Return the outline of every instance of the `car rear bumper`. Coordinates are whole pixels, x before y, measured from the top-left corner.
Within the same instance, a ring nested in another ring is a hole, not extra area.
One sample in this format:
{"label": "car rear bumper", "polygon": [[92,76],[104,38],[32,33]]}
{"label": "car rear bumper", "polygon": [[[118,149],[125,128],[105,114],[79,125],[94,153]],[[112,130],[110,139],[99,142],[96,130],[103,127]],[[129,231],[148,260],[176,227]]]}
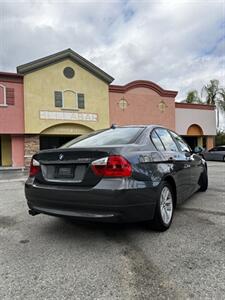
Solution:
{"label": "car rear bumper", "polygon": [[28,180],[25,185],[25,194],[27,199],[27,203],[31,214],[42,213],[50,215],[70,217],[78,219],[102,221],[107,222],[133,222],[153,219],[158,194],[157,187],[151,187],[144,184],[140,187],[136,187],[134,183],[132,187],[126,184],[126,188],[122,188],[120,183],[120,189],[107,188],[102,188],[101,184],[96,186],[93,188],[83,188],[65,187],[41,185]]}

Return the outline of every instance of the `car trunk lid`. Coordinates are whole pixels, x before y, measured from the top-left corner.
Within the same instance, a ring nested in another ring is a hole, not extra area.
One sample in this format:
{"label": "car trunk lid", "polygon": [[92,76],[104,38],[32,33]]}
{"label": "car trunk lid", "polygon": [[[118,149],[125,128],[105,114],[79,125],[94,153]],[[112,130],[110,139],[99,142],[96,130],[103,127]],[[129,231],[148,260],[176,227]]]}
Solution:
{"label": "car trunk lid", "polygon": [[96,176],[91,169],[91,163],[95,160],[105,157],[109,156],[111,152],[111,149],[76,149],[62,149],[42,151],[35,155],[35,159],[39,161],[41,170],[36,176],[36,180],[44,184],[70,185],[77,186],[94,186],[100,181],[101,177]]}

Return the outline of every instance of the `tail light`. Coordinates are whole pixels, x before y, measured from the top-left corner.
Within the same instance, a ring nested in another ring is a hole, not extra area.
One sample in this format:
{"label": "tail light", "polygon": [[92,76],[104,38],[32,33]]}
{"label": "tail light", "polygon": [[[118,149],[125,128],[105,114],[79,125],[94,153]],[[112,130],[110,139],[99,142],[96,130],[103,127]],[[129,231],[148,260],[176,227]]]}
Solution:
{"label": "tail light", "polygon": [[30,177],[34,177],[40,170],[40,164],[36,159],[32,158],[30,165],[30,170],[29,175]]}
{"label": "tail light", "polygon": [[111,156],[99,159],[92,162],[91,166],[93,171],[97,176],[108,177],[127,177],[131,176],[132,172],[132,168],[130,163],[122,156],[118,155],[111,155]]}

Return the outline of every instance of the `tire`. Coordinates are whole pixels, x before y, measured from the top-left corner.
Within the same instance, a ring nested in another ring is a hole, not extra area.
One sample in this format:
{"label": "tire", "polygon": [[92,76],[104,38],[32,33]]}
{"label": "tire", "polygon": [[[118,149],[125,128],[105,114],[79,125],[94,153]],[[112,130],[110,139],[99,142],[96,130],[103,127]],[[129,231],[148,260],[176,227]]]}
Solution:
{"label": "tire", "polygon": [[200,189],[198,189],[202,192],[205,192],[208,188],[208,175],[207,170],[204,166],[204,169],[200,177],[199,183],[200,187]]}
{"label": "tire", "polygon": [[[174,202],[175,204],[173,190],[170,185],[166,182],[164,182],[166,181],[162,182],[158,200],[156,206],[154,218],[152,222],[152,225],[155,230],[160,231],[162,232],[168,230],[172,222],[174,210]],[[167,205],[164,204],[168,203],[167,204]]]}

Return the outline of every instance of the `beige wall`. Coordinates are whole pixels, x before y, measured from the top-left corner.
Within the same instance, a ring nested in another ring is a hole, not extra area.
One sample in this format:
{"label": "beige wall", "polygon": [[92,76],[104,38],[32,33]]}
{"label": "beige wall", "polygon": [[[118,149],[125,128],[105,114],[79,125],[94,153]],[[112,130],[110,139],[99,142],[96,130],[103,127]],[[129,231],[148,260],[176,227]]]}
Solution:
{"label": "beige wall", "polygon": [[[90,130],[94,129],[105,128],[109,126],[109,103],[108,84],[93,75],[89,72],[67,58],[66,60],[57,63],[28,74],[24,75],[24,95],[25,117],[25,133],[34,134],[38,134],[52,126],[65,123],[78,124],[87,126]],[[85,109],[76,110],[71,101],[71,94],[65,95],[67,99],[64,109],[55,107],[54,100],[54,91],[64,91],[67,90],[71,90],[77,93],[85,93]],[[59,112],[62,117],[62,112],[83,113],[92,113],[97,114],[97,121],[71,121],[60,119],[40,119],[40,111]],[[71,79],[67,79],[63,74],[63,69],[66,67],[72,67],[75,71],[75,76]],[[57,134],[57,129],[54,133]]]}
{"label": "beige wall", "polygon": [[193,124],[197,124],[201,127],[203,131],[203,135],[206,135],[211,136],[216,135],[216,114],[214,110],[189,109],[177,108],[176,107],[175,112],[176,130],[178,134],[183,135],[187,135],[188,128]]}

